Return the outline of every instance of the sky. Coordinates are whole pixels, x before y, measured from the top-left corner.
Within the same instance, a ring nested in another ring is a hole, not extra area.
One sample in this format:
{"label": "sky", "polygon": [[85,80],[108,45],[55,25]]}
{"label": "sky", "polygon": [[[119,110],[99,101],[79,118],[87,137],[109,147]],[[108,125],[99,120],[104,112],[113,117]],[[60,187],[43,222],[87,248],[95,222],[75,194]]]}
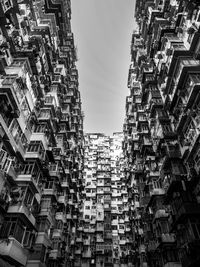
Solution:
{"label": "sky", "polygon": [[77,66],[79,73],[79,89],[81,93],[82,105],[82,109],[85,115],[84,122],[84,132],[100,132],[110,135],[114,132],[118,131],[122,131],[125,114],[125,101],[126,97],[129,93],[127,86],[128,71],[130,63],[130,49],[132,32],[136,28],[134,20],[134,14],[135,0],[72,0],[72,32],[74,33],[75,45],[77,46],[78,56]]}

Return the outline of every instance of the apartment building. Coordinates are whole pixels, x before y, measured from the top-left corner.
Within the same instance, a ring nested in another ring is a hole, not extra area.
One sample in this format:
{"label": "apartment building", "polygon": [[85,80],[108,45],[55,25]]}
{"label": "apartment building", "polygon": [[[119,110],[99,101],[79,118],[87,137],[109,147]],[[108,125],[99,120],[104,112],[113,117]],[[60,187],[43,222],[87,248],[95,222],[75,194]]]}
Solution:
{"label": "apartment building", "polygon": [[79,205],[81,204],[83,157],[83,119],[78,81],[78,72],[76,68],[76,51],[70,22],[71,16],[71,5],[70,0],[21,1],[13,0],[2,0],[0,4],[0,266],[17,267],[21,266],[32,267],[39,267],[74,266],[77,227],[80,217]]}
{"label": "apartment building", "polygon": [[77,236],[77,250],[74,252],[77,254],[75,266],[87,267],[92,266],[102,267],[104,266],[125,267],[132,266],[130,261],[131,251],[131,232],[128,214],[128,195],[125,184],[124,167],[124,160],[122,148],[123,133],[114,133],[112,137],[99,133],[93,133],[89,134],[85,134],[85,140],[84,149],[85,153],[84,160],[84,177],[85,195],[82,209],[83,219],[80,226],[80,230]]}
{"label": "apartment building", "polygon": [[200,168],[199,153],[200,149],[199,142],[199,129],[200,125],[199,114],[200,97],[199,92],[200,86],[200,1],[158,0],[136,0],[135,17],[139,29],[133,32],[131,44],[131,62],[128,77],[128,86],[130,93],[126,100],[126,116],[124,124],[124,136],[123,148],[125,159],[125,171],[128,190],[128,196],[130,205],[129,214],[133,231],[133,241],[134,251],[133,260],[134,266],[165,267],[193,267],[200,266],[200,213],[199,190],[199,172]]}

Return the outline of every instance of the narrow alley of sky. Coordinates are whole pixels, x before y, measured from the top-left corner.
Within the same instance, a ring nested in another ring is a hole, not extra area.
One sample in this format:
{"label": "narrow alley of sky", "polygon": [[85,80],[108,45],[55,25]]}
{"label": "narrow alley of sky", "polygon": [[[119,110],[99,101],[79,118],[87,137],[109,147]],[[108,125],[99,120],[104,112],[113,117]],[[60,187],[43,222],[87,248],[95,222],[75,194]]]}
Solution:
{"label": "narrow alley of sky", "polygon": [[82,100],[83,104],[82,108],[85,114],[84,127],[84,132],[102,132],[109,134],[115,131],[121,131],[125,115],[125,98],[128,92],[127,85],[127,75],[130,62],[130,46],[131,36],[134,26],[134,6],[135,2],[132,0],[72,0],[72,30],[75,36],[75,43],[78,48],[78,60],[77,65],[79,73],[79,81]]}

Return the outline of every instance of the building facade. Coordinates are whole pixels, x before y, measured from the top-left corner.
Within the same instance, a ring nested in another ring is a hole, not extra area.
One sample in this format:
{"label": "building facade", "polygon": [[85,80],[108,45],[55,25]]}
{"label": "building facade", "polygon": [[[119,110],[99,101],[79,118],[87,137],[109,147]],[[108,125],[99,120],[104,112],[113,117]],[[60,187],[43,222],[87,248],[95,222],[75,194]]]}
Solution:
{"label": "building facade", "polygon": [[74,266],[76,235],[80,213],[79,208],[81,204],[83,157],[83,118],[76,65],[77,58],[73,34],[71,30],[71,5],[70,0],[19,1],[15,0],[3,0],[0,4],[0,266],[53,267],[60,266],[67,267]]}
{"label": "building facade", "polygon": [[81,243],[77,248],[77,254],[80,255],[77,259],[77,267],[88,267],[93,266],[106,267],[110,266],[119,267],[117,266],[126,267],[131,266],[131,232],[128,214],[128,196],[125,184],[124,167],[124,160],[122,148],[123,133],[114,133],[112,137],[99,133],[94,133],[90,134],[85,134],[85,144],[84,149],[85,153],[84,162],[84,174],[85,196],[83,203],[83,211],[82,209],[83,218],[81,226],[82,227],[77,240]]}
{"label": "building facade", "polygon": [[193,267],[200,266],[200,228],[199,173],[200,167],[199,154],[200,150],[199,141],[199,132],[200,122],[199,117],[200,93],[200,5],[199,1],[159,0],[136,0],[135,17],[139,29],[133,32],[131,46],[131,63],[128,78],[128,86],[130,93],[126,100],[126,116],[124,126],[124,136],[123,148],[126,160],[125,165],[126,179],[128,187],[128,196],[130,205],[129,214],[133,231],[133,239],[134,253],[133,260],[134,266],[151,267]]}

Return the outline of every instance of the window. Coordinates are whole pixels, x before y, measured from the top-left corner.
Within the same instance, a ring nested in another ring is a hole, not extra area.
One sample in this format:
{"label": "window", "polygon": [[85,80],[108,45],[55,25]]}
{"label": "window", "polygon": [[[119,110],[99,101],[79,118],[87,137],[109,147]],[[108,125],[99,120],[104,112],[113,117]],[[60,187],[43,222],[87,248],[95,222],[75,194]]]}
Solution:
{"label": "window", "polygon": [[25,226],[22,225],[21,221],[20,221],[16,218],[10,217],[12,218],[6,218],[1,228],[0,233],[0,237],[3,238],[8,238],[9,236],[13,236],[17,241],[21,243],[22,241],[25,229]]}
{"label": "window", "polygon": [[41,209],[49,209],[51,206],[51,199],[49,198],[43,198],[41,201]]}
{"label": "window", "polygon": [[165,133],[171,132],[171,126],[167,124],[163,124],[162,126],[164,134]]}
{"label": "window", "polygon": [[39,223],[38,230],[38,232],[45,232],[49,237],[50,233],[50,222],[49,221],[44,219],[45,220],[41,220]]}
{"label": "window", "polygon": [[27,205],[31,205],[33,202],[34,196],[32,192],[31,192],[29,188],[26,189],[25,187],[24,190],[26,190],[25,196],[24,199],[24,203]]}
{"label": "window", "polygon": [[192,142],[196,135],[196,132],[194,122],[191,120],[187,127],[186,131],[185,132],[185,137],[188,141]]}
{"label": "window", "polygon": [[153,188],[151,189],[161,188],[162,186],[161,187],[162,182],[161,184],[161,179],[156,179],[158,180],[153,180],[152,182]]}
{"label": "window", "polygon": [[63,228],[63,222],[61,220],[57,220],[59,221],[56,221],[55,229],[59,229],[62,230]]}
{"label": "window", "polygon": [[40,117],[49,118],[51,115],[51,113],[49,109],[42,109],[40,113]]}
{"label": "window", "polygon": [[55,71],[56,72],[60,73],[62,70],[62,68],[56,68]]}
{"label": "window", "polygon": [[13,7],[12,2],[11,0],[7,0],[2,2],[3,5],[2,6],[5,13],[10,7],[11,9],[12,5]]}
{"label": "window", "polygon": [[34,132],[43,133],[45,132],[47,128],[46,124],[40,124],[36,126],[34,130]]}
{"label": "window", "polygon": [[9,129],[15,141],[18,142],[21,140],[21,142],[23,137],[23,141],[22,143],[26,144],[27,142],[26,137],[24,135],[18,122],[16,119],[14,119]]}
{"label": "window", "polygon": [[25,120],[27,121],[28,117],[29,119],[30,112],[30,108],[26,98],[25,96],[21,104],[21,109],[23,112]]}
{"label": "window", "polygon": [[23,241],[23,245],[26,247],[31,247],[34,243],[35,239],[35,235],[32,230],[28,229],[28,231],[27,229],[24,235]]}
{"label": "window", "polygon": [[31,162],[29,163],[24,165],[24,167],[21,173],[24,174],[31,174],[33,170],[35,163]]}
{"label": "window", "polygon": [[58,170],[58,164],[60,163],[53,164],[52,162],[49,166],[49,171],[50,171],[54,172]]}
{"label": "window", "polygon": [[170,262],[177,262],[179,261],[178,256],[178,251],[176,250],[165,250],[163,253],[163,258],[165,263]]}
{"label": "window", "polygon": [[38,152],[40,148],[40,146],[42,146],[41,142],[39,141],[31,141],[28,147],[27,151],[30,152]]}
{"label": "window", "polygon": [[46,96],[45,99],[45,103],[50,104],[54,103],[53,102],[53,99],[55,99],[51,96]]}

